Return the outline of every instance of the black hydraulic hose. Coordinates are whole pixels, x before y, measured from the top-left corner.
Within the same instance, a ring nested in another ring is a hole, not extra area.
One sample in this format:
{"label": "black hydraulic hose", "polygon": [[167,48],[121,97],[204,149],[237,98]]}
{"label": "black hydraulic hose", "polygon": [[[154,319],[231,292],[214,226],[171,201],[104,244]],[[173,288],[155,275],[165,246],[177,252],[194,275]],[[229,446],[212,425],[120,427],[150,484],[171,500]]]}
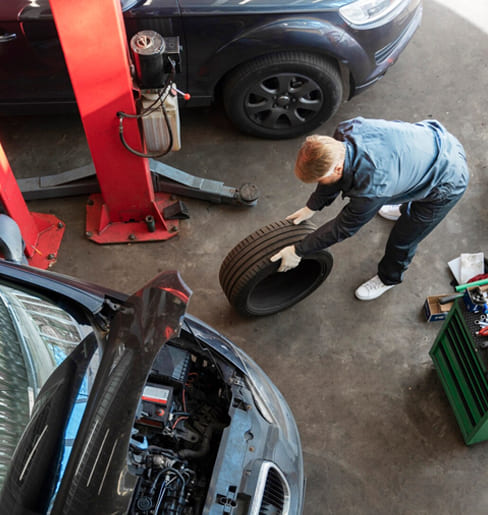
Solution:
{"label": "black hydraulic hose", "polygon": [[[116,113],[119,119],[119,137],[124,147],[132,153],[140,157],[147,158],[155,158],[162,157],[169,153],[173,146],[173,136],[166,110],[164,106],[164,100],[167,98],[162,99],[162,95],[170,86],[175,75],[176,68],[176,64],[172,59],[168,57],[171,67],[171,71],[156,100],[144,111],[138,114],[130,114],[120,111]],[[124,134],[123,122],[124,118],[131,118],[140,119],[150,114],[156,110],[158,101],[160,101],[169,135],[170,142],[166,150],[160,153],[146,153],[140,152],[130,146],[125,139]]]}
{"label": "black hydraulic hose", "polygon": [[119,120],[119,136],[122,143],[124,147],[132,153],[140,157],[147,158],[155,158],[162,157],[169,153],[169,152],[173,146],[173,136],[170,124],[166,110],[163,104],[161,104],[162,109],[168,131],[170,141],[168,146],[163,152],[157,153],[146,153],[140,152],[130,146],[125,139],[124,135],[123,120],[125,118],[139,118],[139,115],[128,115],[124,113],[120,112],[117,113]]}

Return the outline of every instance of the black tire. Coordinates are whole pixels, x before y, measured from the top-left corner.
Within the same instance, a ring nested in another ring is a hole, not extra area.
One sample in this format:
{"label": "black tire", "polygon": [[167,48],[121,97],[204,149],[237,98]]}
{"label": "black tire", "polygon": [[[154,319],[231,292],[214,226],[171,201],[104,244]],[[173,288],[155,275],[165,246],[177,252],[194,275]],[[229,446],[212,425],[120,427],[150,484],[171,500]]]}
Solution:
{"label": "black tire", "polygon": [[254,232],[235,246],[228,254],[221,265],[219,277],[221,286],[231,305],[240,313],[247,316],[263,316],[273,314],[288,308],[305,298],[323,283],[332,269],[333,259],[330,253],[324,249],[302,259],[298,267],[287,272],[277,272],[279,262],[272,263],[269,258],[286,246],[295,244],[317,228],[308,221],[298,225],[286,220],[273,223]]}
{"label": "black tire", "polygon": [[320,56],[297,52],[283,52],[263,57],[240,66],[229,76],[224,85],[223,98],[226,112],[233,124],[242,131],[255,136],[272,139],[282,139],[296,137],[312,131],[327,120],[335,113],[341,102],[343,93],[341,78],[335,66]]}

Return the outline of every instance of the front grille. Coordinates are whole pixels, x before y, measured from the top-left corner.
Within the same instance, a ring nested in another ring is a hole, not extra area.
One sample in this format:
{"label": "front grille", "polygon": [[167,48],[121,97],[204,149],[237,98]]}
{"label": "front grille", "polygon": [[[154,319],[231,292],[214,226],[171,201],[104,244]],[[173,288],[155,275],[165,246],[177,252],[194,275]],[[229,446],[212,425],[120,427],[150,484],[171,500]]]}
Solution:
{"label": "front grille", "polygon": [[267,477],[260,509],[259,514],[261,515],[265,515],[269,513],[268,507],[273,507],[279,511],[276,513],[282,514],[283,512],[285,501],[285,489],[281,478],[275,469],[270,468]]}
{"label": "front grille", "polygon": [[274,515],[288,515],[290,503],[290,489],[285,477],[277,467],[272,462],[264,462],[261,467],[259,474],[255,496],[250,512],[251,515],[268,515],[272,513]]}

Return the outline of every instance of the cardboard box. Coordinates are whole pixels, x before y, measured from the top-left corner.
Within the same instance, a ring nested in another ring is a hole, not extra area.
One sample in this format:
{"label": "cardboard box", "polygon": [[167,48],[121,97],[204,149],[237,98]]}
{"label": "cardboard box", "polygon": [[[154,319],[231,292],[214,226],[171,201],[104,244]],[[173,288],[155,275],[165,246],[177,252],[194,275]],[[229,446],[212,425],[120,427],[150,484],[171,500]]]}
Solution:
{"label": "cardboard box", "polygon": [[448,313],[453,305],[454,301],[444,304],[439,304],[439,299],[453,295],[452,294],[448,294],[432,296],[427,297],[424,304],[424,310],[426,318],[428,322],[441,321],[446,319]]}
{"label": "cardboard box", "polygon": [[[454,295],[461,295],[461,300],[464,293],[462,291],[458,293],[454,292],[449,294],[445,294],[427,297],[427,298],[424,304],[424,310],[426,318],[428,322],[441,321],[447,318],[447,315],[450,310],[452,306],[454,301],[444,304],[440,304],[438,301],[444,297],[448,297]],[[469,290],[473,290],[475,288],[480,288],[484,292],[488,292],[488,285],[483,285],[479,286],[474,286],[469,288]]]}

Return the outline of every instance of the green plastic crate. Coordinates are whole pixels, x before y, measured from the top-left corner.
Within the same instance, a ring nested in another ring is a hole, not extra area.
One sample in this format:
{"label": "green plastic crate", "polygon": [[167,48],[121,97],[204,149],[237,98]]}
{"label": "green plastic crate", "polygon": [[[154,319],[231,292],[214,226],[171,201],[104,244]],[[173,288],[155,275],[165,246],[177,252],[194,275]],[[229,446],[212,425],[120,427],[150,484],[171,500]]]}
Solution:
{"label": "green plastic crate", "polygon": [[472,329],[468,329],[468,322],[462,301],[456,301],[441,329],[429,353],[435,365],[436,369],[460,427],[465,443],[469,445],[483,441],[488,440],[488,391],[487,368],[480,352],[475,344],[471,333]]}

